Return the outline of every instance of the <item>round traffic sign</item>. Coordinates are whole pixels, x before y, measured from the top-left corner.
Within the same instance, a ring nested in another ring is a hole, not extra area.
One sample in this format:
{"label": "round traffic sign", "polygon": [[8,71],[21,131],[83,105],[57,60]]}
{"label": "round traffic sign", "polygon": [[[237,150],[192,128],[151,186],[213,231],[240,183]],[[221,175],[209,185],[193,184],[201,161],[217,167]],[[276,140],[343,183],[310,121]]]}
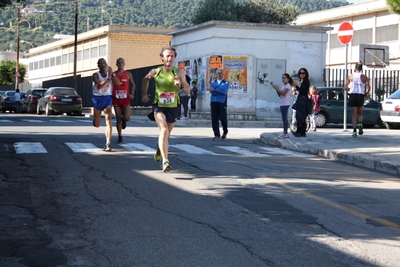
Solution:
{"label": "round traffic sign", "polygon": [[346,21],[342,23],[341,24],[339,27],[338,34],[337,34],[339,42],[344,45],[348,44],[352,40],[354,33],[353,26],[348,22]]}

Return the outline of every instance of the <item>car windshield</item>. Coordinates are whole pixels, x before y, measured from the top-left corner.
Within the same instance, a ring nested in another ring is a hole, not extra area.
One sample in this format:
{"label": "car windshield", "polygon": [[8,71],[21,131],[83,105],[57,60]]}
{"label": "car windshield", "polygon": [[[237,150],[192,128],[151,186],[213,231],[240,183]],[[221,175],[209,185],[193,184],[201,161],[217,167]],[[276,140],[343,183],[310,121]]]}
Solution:
{"label": "car windshield", "polygon": [[400,99],[400,90],[397,90],[397,91],[393,93],[393,94],[388,97],[388,99]]}
{"label": "car windshield", "polygon": [[14,96],[15,92],[13,91],[7,91],[6,94],[8,96]]}
{"label": "car windshield", "polygon": [[43,96],[46,91],[47,90],[36,90],[31,93],[34,95],[36,95]]}
{"label": "car windshield", "polygon": [[53,91],[53,94],[58,95],[76,95],[76,93],[74,89],[71,89],[63,88],[61,89],[57,89]]}

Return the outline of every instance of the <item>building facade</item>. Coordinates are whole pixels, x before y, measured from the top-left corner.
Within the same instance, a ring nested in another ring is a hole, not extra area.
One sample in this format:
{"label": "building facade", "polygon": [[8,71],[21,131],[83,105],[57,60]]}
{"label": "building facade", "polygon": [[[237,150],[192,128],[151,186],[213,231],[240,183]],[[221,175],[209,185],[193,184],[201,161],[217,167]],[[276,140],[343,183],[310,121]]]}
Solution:
{"label": "building facade", "polygon": [[[98,58],[105,58],[109,65],[116,69],[115,62],[120,57],[124,58],[126,62],[125,69],[132,69],[161,64],[159,55],[162,46],[169,45],[171,37],[166,33],[174,29],[129,26],[113,25],[108,25],[78,35],[77,52],[77,75],[84,77],[91,76],[94,71],[98,70],[97,64]],[[29,74],[27,78],[32,87],[37,86],[41,86],[43,81],[52,80],[74,75],[74,61],[75,37],[70,37],[54,42],[30,49],[27,55]]]}

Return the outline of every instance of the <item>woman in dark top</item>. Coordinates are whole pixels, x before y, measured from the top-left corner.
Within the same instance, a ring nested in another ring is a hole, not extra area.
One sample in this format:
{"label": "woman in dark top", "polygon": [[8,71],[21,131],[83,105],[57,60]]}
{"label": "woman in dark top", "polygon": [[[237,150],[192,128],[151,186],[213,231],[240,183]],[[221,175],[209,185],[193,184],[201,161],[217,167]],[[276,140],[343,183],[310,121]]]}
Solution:
{"label": "woman in dark top", "polygon": [[306,122],[307,114],[306,101],[308,97],[309,90],[310,84],[309,79],[309,75],[307,69],[303,68],[301,68],[298,72],[299,81],[297,85],[296,84],[296,89],[298,93],[298,95],[296,103],[297,107],[296,108],[296,114],[297,130],[294,134],[294,136],[299,137],[306,137]]}

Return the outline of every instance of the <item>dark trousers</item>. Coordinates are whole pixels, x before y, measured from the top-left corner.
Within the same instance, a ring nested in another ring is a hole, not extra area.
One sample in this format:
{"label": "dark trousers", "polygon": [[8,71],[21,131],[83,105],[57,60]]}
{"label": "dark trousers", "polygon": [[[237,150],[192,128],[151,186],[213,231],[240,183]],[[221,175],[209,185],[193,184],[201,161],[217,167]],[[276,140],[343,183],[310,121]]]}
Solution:
{"label": "dark trousers", "polygon": [[223,133],[226,134],[228,133],[227,116],[227,107],[225,103],[213,102],[211,102],[211,111],[212,123],[212,127],[214,134],[215,137],[220,137],[219,121],[221,121],[222,126],[223,130]]}
{"label": "dark trousers", "polygon": [[[187,117],[188,113],[188,106],[189,96],[180,96],[181,105],[183,106],[184,111],[183,116]],[[181,111],[181,106],[180,109],[180,115],[182,114]]]}
{"label": "dark trousers", "polygon": [[191,97],[190,100],[191,104],[190,102],[191,108],[191,110],[196,111],[196,98],[195,97]]}

